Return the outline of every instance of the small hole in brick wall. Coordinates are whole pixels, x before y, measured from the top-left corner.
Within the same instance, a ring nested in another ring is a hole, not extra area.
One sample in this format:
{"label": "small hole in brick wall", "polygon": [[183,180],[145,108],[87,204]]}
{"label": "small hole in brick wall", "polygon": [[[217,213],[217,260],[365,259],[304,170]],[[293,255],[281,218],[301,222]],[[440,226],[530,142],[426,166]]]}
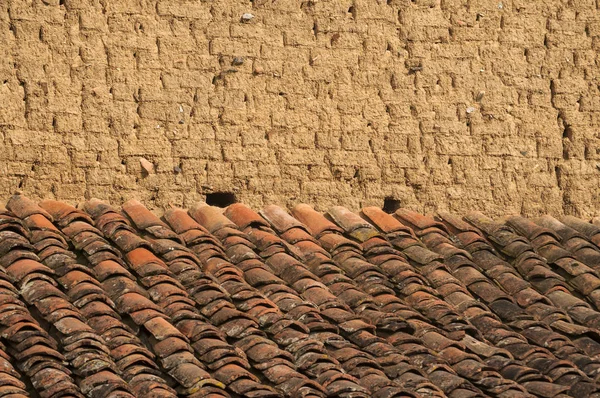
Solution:
{"label": "small hole in brick wall", "polygon": [[214,206],[224,208],[228,206],[237,202],[237,200],[234,193],[229,192],[213,192],[215,193],[210,193],[206,195],[206,203],[211,206]]}
{"label": "small hole in brick wall", "polygon": [[386,197],[384,200],[384,204],[382,210],[387,213],[390,214],[394,213],[396,211],[401,207],[400,200],[395,199],[391,197]]}
{"label": "small hole in brick wall", "polygon": [[59,6],[64,6],[65,2],[65,0],[59,0]]}

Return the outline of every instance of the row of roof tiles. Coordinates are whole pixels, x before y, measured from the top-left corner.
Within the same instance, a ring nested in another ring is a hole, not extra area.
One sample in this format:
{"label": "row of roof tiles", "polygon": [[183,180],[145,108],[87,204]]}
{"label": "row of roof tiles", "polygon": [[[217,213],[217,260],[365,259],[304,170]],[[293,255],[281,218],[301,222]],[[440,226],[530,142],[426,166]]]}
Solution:
{"label": "row of roof tiles", "polygon": [[356,213],[335,206],[323,214],[302,203],[289,211],[271,204],[257,212],[239,203],[223,209],[200,204],[188,210],[170,209],[160,218],[133,199],[119,208],[95,199],[76,207],[52,200],[36,203],[21,195],[12,197],[0,214],[0,395],[54,397],[175,397],[421,397],[600,397],[600,223],[567,216],[559,220],[548,216],[532,220],[516,216],[497,221],[480,214],[424,216],[402,208],[392,215],[372,206]]}

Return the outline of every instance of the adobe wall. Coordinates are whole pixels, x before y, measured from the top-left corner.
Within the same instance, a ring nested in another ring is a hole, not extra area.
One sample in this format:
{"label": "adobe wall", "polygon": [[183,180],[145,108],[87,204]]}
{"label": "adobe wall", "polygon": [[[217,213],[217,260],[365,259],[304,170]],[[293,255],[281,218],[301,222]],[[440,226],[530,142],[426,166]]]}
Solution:
{"label": "adobe wall", "polygon": [[[18,189],[35,198],[58,198],[71,201],[97,196],[117,203],[134,196],[151,206],[190,205],[211,192],[230,191],[247,204],[310,202],[322,209],[334,203],[348,206],[381,205],[385,197],[397,198],[403,206],[426,212],[438,209],[462,212],[477,208],[496,215],[516,212],[597,215],[600,168],[600,75],[597,52],[600,46],[600,5],[594,0],[485,1],[481,0],[264,0],[244,1],[222,0],[0,0],[0,193],[4,198]],[[152,173],[142,173],[141,157],[154,164]],[[246,12],[255,16],[245,23],[241,18]]]}

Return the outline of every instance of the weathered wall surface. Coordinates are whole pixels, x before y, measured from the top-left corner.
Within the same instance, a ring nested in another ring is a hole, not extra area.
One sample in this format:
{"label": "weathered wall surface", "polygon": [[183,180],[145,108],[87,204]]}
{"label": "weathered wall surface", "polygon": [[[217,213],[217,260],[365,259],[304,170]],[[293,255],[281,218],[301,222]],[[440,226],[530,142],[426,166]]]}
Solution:
{"label": "weathered wall surface", "polygon": [[[599,210],[600,156],[600,75],[597,52],[600,46],[600,14],[595,0],[469,0],[247,0],[0,0],[0,196],[20,190],[33,197],[54,197],[70,201],[97,196],[117,202],[132,195],[157,208],[171,204],[188,206],[213,191],[231,191],[247,204],[310,202],[321,208],[336,202],[354,208],[364,205],[381,205],[385,197],[397,198],[405,206],[421,211],[485,209],[488,214],[519,212],[530,215],[542,212],[593,215]],[[154,164],[155,171],[146,176],[140,165],[141,156]],[[244,12],[255,15],[249,22],[242,22]]]}

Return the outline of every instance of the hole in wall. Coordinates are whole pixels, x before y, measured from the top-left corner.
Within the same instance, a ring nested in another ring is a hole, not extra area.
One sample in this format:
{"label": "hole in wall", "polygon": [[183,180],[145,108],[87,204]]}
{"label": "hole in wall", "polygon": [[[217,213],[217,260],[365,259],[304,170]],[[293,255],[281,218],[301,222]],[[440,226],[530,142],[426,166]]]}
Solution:
{"label": "hole in wall", "polygon": [[418,112],[416,106],[412,105],[411,104],[410,109],[411,114],[413,117],[417,117],[418,116]]}
{"label": "hole in wall", "polygon": [[228,206],[237,202],[235,194],[230,192],[216,192],[212,193],[206,194],[206,203],[211,206],[214,206],[224,208]]}
{"label": "hole in wall", "polygon": [[563,138],[566,138],[569,139],[572,143],[573,139],[573,133],[571,127],[567,125],[564,129],[563,132]]}
{"label": "hole in wall", "polygon": [[356,18],[356,11],[354,6],[350,6],[348,10],[348,13],[351,18]]}
{"label": "hole in wall", "polygon": [[559,166],[555,166],[555,174],[558,187],[561,188],[562,178],[562,171]]}
{"label": "hole in wall", "polygon": [[400,200],[396,199],[392,197],[387,197],[384,199],[384,203],[382,209],[385,213],[391,214],[398,210],[401,206]]}

